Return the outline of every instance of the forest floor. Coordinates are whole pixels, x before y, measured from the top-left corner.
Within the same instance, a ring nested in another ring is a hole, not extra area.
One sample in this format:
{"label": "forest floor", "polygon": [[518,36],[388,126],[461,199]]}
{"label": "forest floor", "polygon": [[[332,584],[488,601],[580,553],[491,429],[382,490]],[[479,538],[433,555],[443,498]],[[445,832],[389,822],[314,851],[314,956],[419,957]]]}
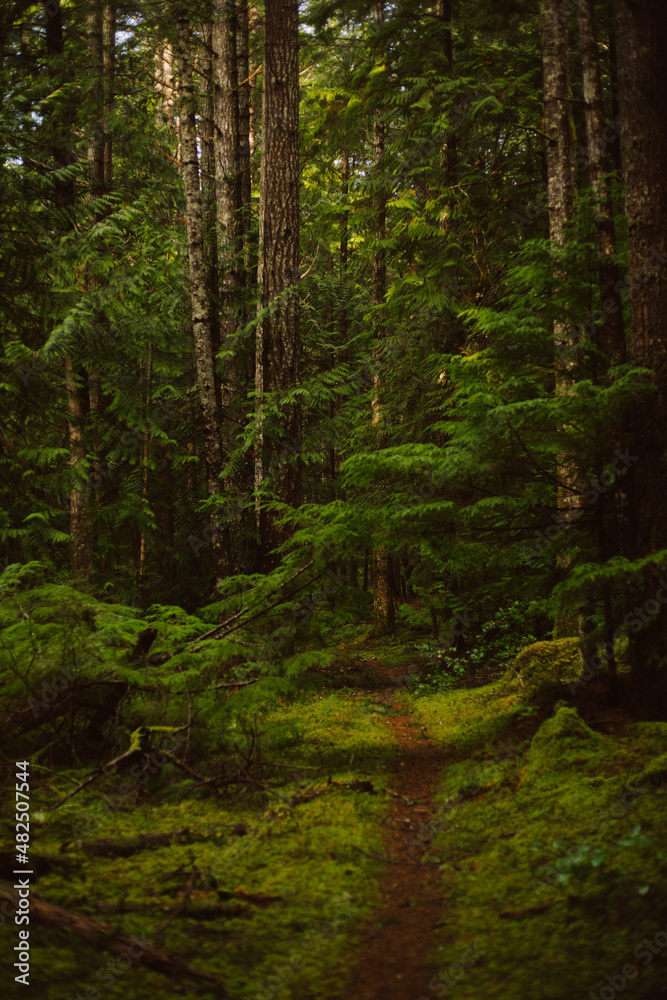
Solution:
{"label": "forest floor", "polygon": [[[208,796],[167,762],[144,782],[111,772],[54,810],[91,767],[34,763],[31,818],[33,983],[39,1000],[152,1000],[166,991],[187,1000],[450,1000],[558,1000],[623,995],[623,1000],[664,1000],[667,962],[667,722],[638,722],[608,703],[599,684],[584,685],[574,701],[562,679],[576,670],[576,654],[566,640],[533,644],[521,653],[502,676],[475,688],[429,686],[410,640],[372,641],[361,629],[341,637],[289,698],[269,689],[248,729],[251,687],[224,694],[225,714],[208,716],[177,753],[197,769],[221,769],[233,744],[243,747],[261,732],[261,755],[252,766],[259,783],[228,795]],[[0,977],[11,983],[16,928],[10,913],[14,820],[6,808],[2,815],[0,907]],[[126,941],[146,942],[138,958],[126,959]],[[138,725],[146,706],[137,702],[125,728]]]}

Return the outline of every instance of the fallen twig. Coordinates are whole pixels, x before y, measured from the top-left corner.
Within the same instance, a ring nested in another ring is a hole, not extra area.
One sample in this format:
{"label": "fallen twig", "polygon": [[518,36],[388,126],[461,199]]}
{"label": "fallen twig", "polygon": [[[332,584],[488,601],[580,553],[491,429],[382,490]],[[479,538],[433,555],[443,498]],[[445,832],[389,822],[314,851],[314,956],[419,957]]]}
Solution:
{"label": "fallen twig", "polygon": [[192,870],[188,884],[181,900],[177,906],[164,923],[156,930],[156,935],[161,935],[180,914],[186,909],[188,901],[190,897],[194,887],[197,875],[197,869],[195,866]]}

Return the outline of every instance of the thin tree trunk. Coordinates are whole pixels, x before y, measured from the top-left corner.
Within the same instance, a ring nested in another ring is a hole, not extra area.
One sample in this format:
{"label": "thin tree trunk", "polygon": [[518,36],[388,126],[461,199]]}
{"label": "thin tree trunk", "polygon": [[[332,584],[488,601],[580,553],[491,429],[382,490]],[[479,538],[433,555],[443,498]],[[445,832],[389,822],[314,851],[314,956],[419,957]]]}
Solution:
{"label": "thin tree trunk", "polygon": [[[244,414],[247,362],[243,355],[243,345],[235,342],[234,337],[239,327],[244,274],[241,262],[243,257],[242,178],[242,159],[247,147],[247,138],[243,141],[240,129],[240,100],[238,52],[240,30],[236,0],[219,0],[215,10],[216,21],[213,26],[213,63],[215,86],[214,117],[217,229],[219,271],[218,290],[220,342],[228,352],[222,365],[222,405],[225,412],[241,424]],[[230,552],[240,553],[242,536],[240,508],[237,499],[242,487],[238,474],[226,476],[225,491],[230,502],[229,507]],[[247,31],[240,44],[247,50]],[[243,10],[245,21],[247,29],[247,9]],[[249,209],[251,196],[247,191]]]}
{"label": "thin tree trunk", "polygon": [[[203,214],[207,283],[210,306],[210,316],[212,349],[215,357],[220,347],[220,334],[218,302],[218,274],[219,268],[217,238],[217,219],[216,210],[214,93],[215,89],[213,62],[213,23],[209,21],[203,23],[201,27],[203,53],[201,61],[202,73],[203,107],[200,126],[201,162],[201,190]],[[221,381],[216,370],[216,390],[218,397],[218,405],[222,407]]]}
{"label": "thin tree trunk", "polygon": [[[576,202],[574,143],[574,129],[571,108],[571,97],[569,80],[567,22],[563,17],[559,0],[541,0],[543,51],[544,124],[544,131],[549,137],[547,145],[547,176],[549,199],[550,238],[555,247],[565,242],[567,223],[573,219]],[[567,333],[561,329],[559,336],[567,341]]]}
{"label": "thin tree trunk", "polygon": [[[563,15],[562,4],[557,0],[541,0],[544,110],[543,129],[547,136],[546,161],[549,204],[549,227],[551,243],[556,250],[566,242],[568,224],[574,217],[576,197],[574,145],[575,134],[572,115],[569,76],[567,19]],[[559,517],[562,524],[571,524],[577,519],[579,505],[578,472],[573,455],[560,455],[558,475],[560,484],[558,492]],[[553,331],[558,361],[556,376],[557,392],[564,395],[570,391],[574,365],[573,355],[577,342],[577,335],[570,324],[556,320]],[[578,615],[560,615],[556,622],[554,636],[579,635],[581,622]],[[562,558],[560,564],[563,569],[568,563]]]}
{"label": "thin tree trunk", "polygon": [[[69,354],[64,357],[68,423],[69,462],[72,472],[72,482],[69,499],[70,525],[70,566],[73,579],[81,584],[88,582],[92,566],[92,526],[89,518],[85,468],[86,456],[82,426],[84,414],[81,392],[73,355]],[[53,79],[54,89],[62,83],[51,63],[63,53],[63,31],[61,6],[44,3],[48,71]],[[67,116],[59,119],[55,134],[53,159],[56,170],[70,164],[74,159],[67,146]],[[61,213],[60,218],[61,226],[66,218],[67,209],[74,204],[74,180],[57,177],[55,183],[55,206]]]}
{"label": "thin tree trunk", "polygon": [[[585,118],[589,170],[595,203],[595,221],[597,248],[599,263],[599,287],[602,310],[600,331],[602,343],[594,343],[594,354],[599,347],[608,367],[626,361],[626,350],[618,267],[614,259],[616,252],[616,238],[606,145],[604,138],[605,123],[594,7],[594,0],[578,0],[578,20],[580,40]],[[604,562],[613,554],[607,508],[613,506],[618,512],[626,508],[624,496],[616,491],[608,505],[606,495],[600,495],[596,510],[599,555]],[[611,692],[615,695],[617,691],[617,671],[613,645],[612,597],[609,584],[604,584],[603,591],[604,637]],[[604,466],[604,457],[600,456],[599,466]],[[622,443],[616,434],[616,443]]]}
{"label": "thin tree trunk", "polygon": [[241,197],[239,109],[239,94],[237,64],[237,29],[235,0],[220,0],[216,12],[216,20],[213,26],[213,38],[215,91],[214,110],[216,194],[219,247],[219,285],[221,342],[235,333],[240,277],[236,256],[238,248],[239,216]]}
{"label": "thin tree trunk", "polygon": [[[618,95],[618,58],[616,38],[616,29],[614,16],[609,16],[608,21],[609,76],[610,80],[611,108],[612,119],[614,123],[620,122],[620,111]],[[611,148],[611,155],[614,170],[621,174],[622,170],[621,142],[614,142]]]}
{"label": "thin tree trunk", "polygon": [[85,472],[86,452],[83,438],[82,425],[84,416],[80,390],[72,356],[66,355],[65,362],[68,420],[69,460],[73,475],[73,483],[70,493],[70,564],[72,579],[81,584],[88,582],[92,567],[92,549],[93,541],[92,528],[88,508],[88,493]]}
{"label": "thin tree trunk", "polygon": [[90,197],[94,198],[101,193],[104,187],[104,110],[102,20],[100,8],[93,5],[87,14],[86,23],[87,46],[90,59],[90,72],[88,86],[88,95],[92,105],[92,114],[89,123],[88,156],[88,172]]}
{"label": "thin tree trunk", "polygon": [[616,252],[616,238],[606,150],[604,137],[605,123],[593,0],[578,0],[578,15],[581,50],[583,89],[588,157],[591,182],[595,199],[595,222],[600,269],[599,280],[601,302],[604,315],[603,333],[606,358],[611,365],[623,363],[626,358],[626,351],[621,296],[617,286],[619,271],[614,259]]}
{"label": "thin tree trunk", "polygon": [[[394,604],[392,598],[391,567],[390,556],[387,546],[381,545],[373,550],[373,575],[374,633],[379,636],[391,633],[395,626]],[[377,443],[380,447],[384,439],[384,419],[382,395],[384,386],[384,353],[383,348],[386,335],[386,328],[381,317],[376,327],[375,338],[376,343],[372,393],[372,424]],[[377,245],[373,261],[373,305],[380,311],[384,304],[386,289],[386,253],[383,245]],[[373,133],[373,168],[376,175],[380,172],[385,146],[385,129],[376,111]],[[380,244],[386,237],[386,197],[381,190],[374,200],[376,238]],[[374,4],[373,14],[376,27],[381,28],[384,23],[384,4],[381,0]]]}
{"label": "thin tree trunk", "polygon": [[341,223],[339,253],[339,299],[338,322],[339,343],[342,347],[346,344],[349,324],[347,305],[347,279],[349,252],[349,223],[350,213],[348,208],[349,192],[350,168],[348,150],[344,147],[341,154],[341,194],[345,206],[341,216]]}
{"label": "thin tree trunk", "polygon": [[113,156],[112,123],[114,100],[115,52],[115,36],[116,18],[114,2],[106,2],[103,9],[102,35],[103,73],[103,95],[104,105],[103,128],[104,150],[103,154],[104,168],[104,186],[107,191],[111,189],[113,181]]}
{"label": "thin tree trunk", "polygon": [[[453,56],[451,0],[437,0],[436,7],[436,16],[442,24],[442,34],[443,50],[448,76],[453,77]],[[456,183],[458,158],[455,132],[449,132],[443,144],[441,158],[445,187],[450,188]],[[441,215],[440,225],[443,230],[447,227],[451,209],[449,203]],[[448,201],[452,201],[451,196]]]}
{"label": "thin tree trunk", "polygon": [[240,206],[238,231],[244,253],[243,283],[248,287],[256,280],[256,271],[257,263],[251,252],[251,205],[252,177],[250,131],[251,101],[252,94],[250,76],[250,10],[248,4],[242,4],[237,14],[237,25],[236,42],[238,85],[238,161]]}
{"label": "thin tree trunk", "polygon": [[[142,446],[140,451],[141,467],[142,498],[146,506],[148,495],[148,474],[150,454],[151,438],[149,423],[147,419]],[[141,529],[138,577],[139,588],[143,588],[146,570],[147,539],[145,527]],[[153,353],[152,344],[148,344],[145,402],[147,415],[149,411],[152,397]]]}
{"label": "thin tree trunk", "polygon": [[[261,288],[262,321],[258,325],[256,340],[256,385],[258,440],[255,480],[257,488],[268,478],[272,491],[281,502],[291,507],[298,507],[301,495],[300,459],[300,412],[297,402],[280,405],[281,421],[267,420],[264,396],[270,393],[279,396],[296,387],[299,374],[299,93],[298,6],[296,0],[266,0],[261,178],[260,185],[260,243],[258,280]],[[263,508],[260,517],[261,550],[260,559],[266,569],[275,564],[277,558],[270,553],[289,536],[289,526],[276,526],[275,521]]]}
{"label": "thin tree trunk", "polygon": [[[211,334],[211,324],[204,243],[204,231],[200,185],[191,58],[191,35],[189,21],[181,14],[177,24],[181,138],[186,207],[186,223],[188,242],[192,320],[204,454],[208,492],[211,499],[220,497],[222,490],[219,476],[222,466],[222,453]],[[218,581],[226,575],[230,560],[224,544],[224,534],[218,507],[212,507],[210,515],[211,542],[215,577]]]}

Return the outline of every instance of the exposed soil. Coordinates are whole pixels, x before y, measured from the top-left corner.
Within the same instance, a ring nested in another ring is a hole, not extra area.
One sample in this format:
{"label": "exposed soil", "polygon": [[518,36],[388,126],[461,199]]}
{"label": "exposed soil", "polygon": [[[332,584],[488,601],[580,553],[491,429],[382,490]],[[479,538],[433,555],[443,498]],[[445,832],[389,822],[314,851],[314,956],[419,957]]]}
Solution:
{"label": "exposed soil", "polygon": [[346,1000],[413,1000],[429,994],[428,982],[437,971],[430,960],[433,932],[443,918],[445,900],[442,890],[442,876],[437,864],[427,863],[424,858],[429,845],[429,830],[434,811],[433,797],[444,762],[442,751],[431,742],[427,734],[401,706],[396,691],[396,676],[406,670],[394,671],[378,666],[377,671],[387,686],[376,691],[377,699],[389,708],[388,721],[397,738],[400,748],[392,768],[393,778],[391,789],[395,797],[386,825],[384,856],[389,859],[380,881],[382,903],[363,931],[358,964],[346,993]]}

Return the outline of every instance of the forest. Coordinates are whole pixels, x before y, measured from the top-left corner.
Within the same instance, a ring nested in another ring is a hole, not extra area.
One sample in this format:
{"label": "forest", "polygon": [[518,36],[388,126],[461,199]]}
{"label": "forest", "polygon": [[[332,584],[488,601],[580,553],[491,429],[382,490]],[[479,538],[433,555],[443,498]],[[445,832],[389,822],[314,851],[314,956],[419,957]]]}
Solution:
{"label": "forest", "polygon": [[238,1000],[478,1000],[667,998],[667,101],[667,11],[662,0],[257,0],[2,0],[0,23],[0,964],[7,997],[32,987],[39,1000],[150,1000],[161,995]]}

